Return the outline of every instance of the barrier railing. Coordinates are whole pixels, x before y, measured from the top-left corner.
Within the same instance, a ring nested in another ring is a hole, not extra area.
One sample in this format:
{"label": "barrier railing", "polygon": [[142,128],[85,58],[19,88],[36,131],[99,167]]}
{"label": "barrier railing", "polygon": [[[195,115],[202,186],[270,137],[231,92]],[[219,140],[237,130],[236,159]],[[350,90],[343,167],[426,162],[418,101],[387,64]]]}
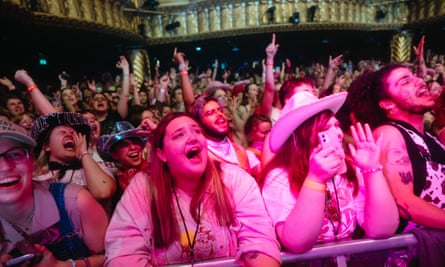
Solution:
{"label": "barrier railing", "polygon": [[[385,239],[381,239],[377,240],[373,239],[362,239],[343,241],[332,243],[316,245],[310,250],[301,254],[294,254],[286,252],[282,252],[282,264],[289,266],[293,263],[305,261],[318,260],[325,258],[336,258],[337,264],[338,267],[344,267],[348,266],[347,259],[348,256],[355,254],[371,253],[371,252],[388,250],[400,248],[406,248],[413,256],[415,253],[415,248],[417,241],[414,235],[405,233]],[[194,266],[199,267],[239,267],[240,265],[235,262],[233,258],[223,258],[195,263]],[[176,267],[187,266],[191,266],[188,264],[180,264],[176,265],[170,265]]]}

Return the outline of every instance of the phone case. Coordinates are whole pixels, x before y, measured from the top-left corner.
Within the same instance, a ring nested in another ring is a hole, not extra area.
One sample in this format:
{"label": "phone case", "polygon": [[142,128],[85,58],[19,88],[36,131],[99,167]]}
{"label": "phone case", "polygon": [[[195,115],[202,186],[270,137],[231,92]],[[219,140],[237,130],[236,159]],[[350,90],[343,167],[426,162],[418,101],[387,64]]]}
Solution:
{"label": "phone case", "polygon": [[336,146],[339,144],[338,135],[334,129],[330,129],[330,130],[319,132],[318,135],[320,144],[324,147],[329,146]]}
{"label": "phone case", "polygon": [[4,263],[4,266],[14,266],[18,264],[22,263],[26,261],[29,261],[35,258],[36,256],[36,255],[32,253],[29,253],[15,258],[13,258],[9,260]]}

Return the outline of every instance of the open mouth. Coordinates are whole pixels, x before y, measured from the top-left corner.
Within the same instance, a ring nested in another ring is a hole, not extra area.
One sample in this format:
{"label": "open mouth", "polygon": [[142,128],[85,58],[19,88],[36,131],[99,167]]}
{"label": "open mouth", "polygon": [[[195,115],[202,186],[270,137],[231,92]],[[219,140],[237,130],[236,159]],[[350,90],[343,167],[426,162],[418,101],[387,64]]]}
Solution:
{"label": "open mouth", "polygon": [[201,150],[201,148],[199,147],[195,147],[193,148],[186,153],[186,157],[189,159],[195,158],[196,157],[200,154]]}
{"label": "open mouth", "polygon": [[14,185],[18,183],[19,181],[19,179],[17,178],[7,178],[0,181],[0,187],[6,187]]}
{"label": "open mouth", "polygon": [[423,97],[421,96],[429,95],[429,88],[427,86],[423,86],[417,91],[416,96],[419,97]]}
{"label": "open mouth", "polygon": [[130,152],[132,153],[128,153],[127,156],[132,159],[138,158],[139,156],[139,152]]}
{"label": "open mouth", "polygon": [[417,92],[417,96],[420,97],[421,97],[427,94],[428,92],[428,90],[427,90],[423,89],[425,90],[420,90]]}
{"label": "open mouth", "polygon": [[75,144],[73,140],[71,139],[66,139],[65,141],[64,139],[63,146],[64,148],[73,149],[75,148]]}

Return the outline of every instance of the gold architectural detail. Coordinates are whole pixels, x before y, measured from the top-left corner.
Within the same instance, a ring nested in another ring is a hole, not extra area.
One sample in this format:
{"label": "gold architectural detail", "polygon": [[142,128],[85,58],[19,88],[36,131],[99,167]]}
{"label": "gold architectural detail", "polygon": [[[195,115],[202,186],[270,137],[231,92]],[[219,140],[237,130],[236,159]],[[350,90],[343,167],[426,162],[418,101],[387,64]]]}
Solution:
{"label": "gold architectural detail", "polygon": [[80,11],[81,17],[85,20],[89,21],[93,20],[93,10],[92,5],[90,0],[80,0]]}
{"label": "gold architectural detail", "polygon": [[150,72],[150,63],[148,55],[146,50],[144,49],[135,49],[131,51],[130,58],[131,65],[133,68],[133,73],[135,76],[138,82],[138,88],[141,88],[143,82],[145,78]]}
{"label": "gold architectural detail", "polygon": [[[187,0],[178,1],[168,0],[159,0],[161,4],[154,13],[135,13],[125,12],[120,1],[114,0],[36,0],[39,10],[30,10],[29,1],[21,0],[0,0],[0,4],[7,3],[22,11],[27,13],[33,17],[33,23],[51,26],[62,26],[114,35],[141,41],[145,40],[147,45],[190,41],[218,37],[286,31],[337,30],[359,30],[366,31],[399,30],[412,24],[430,23],[445,20],[445,1],[433,0],[317,0],[235,0],[231,1]],[[180,27],[172,31],[166,31],[165,26],[174,21],[180,22]],[[289,18],[295,12],[299,12],[300,20],[298,25],[290,23]],[[382,21],[376,21],[375,17],[377,10],[383,10],[386,15]],[[313,21],[308,16],[308,11],[312,6],[316,6]],[[274,8],[273,21],[269,21],[268,8]],[[138,7],[142,4],[143,0],[125,0],[132,2]]]}
{"label": "gold architectural detail", "polygon": [[407,33],[400,33],[396,34],[392,37],[390,46],[391,50],[391,59],[390,57],[391,62],[405,62],[410,61],[411,55],[411,51],[412,37]]}

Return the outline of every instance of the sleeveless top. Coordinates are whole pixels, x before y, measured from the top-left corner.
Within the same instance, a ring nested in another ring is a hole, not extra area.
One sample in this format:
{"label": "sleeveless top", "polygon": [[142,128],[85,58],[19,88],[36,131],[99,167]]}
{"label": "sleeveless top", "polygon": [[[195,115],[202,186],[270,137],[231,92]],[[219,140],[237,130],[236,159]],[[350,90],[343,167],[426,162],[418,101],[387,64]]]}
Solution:
{"label": "sleeveless top", "polygon": [[[393,121],[389,124],[394,126],[400,131],[404,138],[412,166],[414,179],[414,193],[424,200],[441,209],[445,209],[445,192],[442,188],[442,184],[445,179],[445,146],[438,141],[438,139],[426,131],[424,137],[415,129],[410,125],[406,123],[398,121]],[[420,226],[401,218],[401,222],[399,226],[399,231],[401,231],[408,225],[405,231],[414,228],[420,227]]]}

